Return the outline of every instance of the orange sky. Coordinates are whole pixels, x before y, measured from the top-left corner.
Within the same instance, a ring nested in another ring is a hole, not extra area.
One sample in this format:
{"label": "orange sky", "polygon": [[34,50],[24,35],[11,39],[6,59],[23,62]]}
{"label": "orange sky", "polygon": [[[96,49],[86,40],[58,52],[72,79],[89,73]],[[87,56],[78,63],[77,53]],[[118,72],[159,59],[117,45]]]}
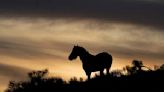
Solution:
{"label": "orange sky", "polygon": [[[163,63],[163,59],[164,49],[163,51],[164,43],[164,38],[163,33],[160,29],[152,28],[148,26],[144,26],[135,24],[121,23],[114,21],[105,21],[93,19],[63,18],[52,19],[48,18],[34,18],[22,17],[18,18],[13,17],[9,18],[0,18],[0,67],[0,80],[3,80],[2,84],[0,84],[0,87],[4,87],[8,82],[10,80],[14,80],[25,79],[27,72],[31,70],[41,70],[47,68],[53,76],[59,76],[65,79],[68,79],[75,76],[79,78],[80,77],[86,78],[85,74],[81,66],[79,58],[71,62],[68,60],[68,56],[70,53],[74,45],[78,45],[82,46],[88,50],[92,54],[96,54],[105,51],[111,54],[114,59],[112,69],[120,69],[124,66],[131,63],[132,59],[138,59],[143,61],[145,65],[152,67],[154,65],[159,65]],[[13,72],[12,69],[16,69]]]}

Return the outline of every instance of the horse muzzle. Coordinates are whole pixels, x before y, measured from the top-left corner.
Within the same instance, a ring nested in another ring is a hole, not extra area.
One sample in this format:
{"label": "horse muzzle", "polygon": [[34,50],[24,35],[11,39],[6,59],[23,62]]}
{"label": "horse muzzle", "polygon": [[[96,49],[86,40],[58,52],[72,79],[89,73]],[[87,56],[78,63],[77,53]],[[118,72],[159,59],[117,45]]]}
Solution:
{"label": "horse muzzle", "polygon": [[68,59],[72,61],[73,59],[73,57],[72,59],[69,55]]}

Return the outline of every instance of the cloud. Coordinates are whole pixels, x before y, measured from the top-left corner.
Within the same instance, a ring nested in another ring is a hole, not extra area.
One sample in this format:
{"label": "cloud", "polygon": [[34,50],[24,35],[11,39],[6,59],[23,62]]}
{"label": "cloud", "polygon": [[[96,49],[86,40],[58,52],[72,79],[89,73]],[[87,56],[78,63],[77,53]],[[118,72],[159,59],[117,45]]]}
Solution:
{"label": "cloud", "polygon": [[[6,89],[9,82],[10,81],[14,80],[15,81],[19,81],[27,79],[27,73],[31,71],[31,70],[26,68],[15,66],[11,64],[11,65],[0,63],[0,82],[1,80],[0,85],[0,91],[4,91]],[[2,62],[1,60],[0,62]]]}
{"label": "cloud", "polygon": [[5,77],[11,79],[18,80],[25,79],[25,78],[27,74],[27,72],[32,71],[29,69],[24,68],[11,65],[7,65],[7,64],[0,63],[0,77]]}
{"label": "cloud", "polygon": [[57,17],[68,17],[87,18],[94,18],[100,20],[111,21],[115,21],[125,23],[132,23],[141,25],[145,26],[149,26],[157,28],[162,28],[163,30],[164,18],[164,12],[163,14],[164,6],[164,2],[160,0],[10,0],[6,1],[0,1],[0,8],[2,15],[5,14],[4,16],[14,16],[14,14],[22,16],[27,16],[34,15],[38,17],[38,16]]}
{"label": "cloud", "polygon": [[53,55],[53,53],[49,53],[49,52],[45,50],[47,49],[43,47],[45,46],[40,46],[38,45],[43,45],[44,43],[33,41],[27,38],[11,38],[13,37],[9,38],[2,38],[1,36],[0,45],[0,52],[1,50],[0,54],[2,55],[6,55],[12,57],[20,58],[25,59],[36,59],[41,58],[39,59],[55,58],[57,59],[58,58],[62,59],[63,57],[54,53]]}
{"label": "cloud", "polygon": [[164,51],[161,49],[164,47],[162,39],[164,39],[163,32],[164,31],[138,25],[118,23],[100,21],[96,20],[83,20],[62,18],[58,19],[36,18],[37,19],[25,18],[17,18],[15,19],[3,19],[0,23],[4,25],[0,27],[1,30],[5,30],[0,32],[1,37],[0,42],[0,50],[1,50],[0,54],[18,58],[31,59],[61,59],[66,60],[69,53],[74,45],[78,44],[89,48],[91,51],[96,52],[100,51],[104,49],[104,51],[108,51],[113,53],[117,56],[126,57],[135,56],[144,56],[148,58],[163,59],[162,55]]}

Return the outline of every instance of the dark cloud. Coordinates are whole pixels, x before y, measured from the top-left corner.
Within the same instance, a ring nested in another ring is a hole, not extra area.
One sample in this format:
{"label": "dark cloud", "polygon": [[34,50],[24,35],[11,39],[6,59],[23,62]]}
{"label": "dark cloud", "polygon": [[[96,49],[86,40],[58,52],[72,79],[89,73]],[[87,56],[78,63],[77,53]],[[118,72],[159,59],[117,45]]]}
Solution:
{"label": "dark cloud", "polygon": [[12,81],[12,79],[17,80],[25,79],[28,72],[32,70],[28,69],[25,68],[12,65],[9,65],[0,63],[0,77],[3,77],[7,79],[11,79]]}
{"label": "dark cloud", "polygon": [[34,15],[41,16],[51,16],[51,17],[56,16],[60,16],[67,17],[65,16],[77,17],[92,18],[108,20],[122,22],[131,23],[135,23],[147,26],[147,25],[159,28],[163,28],[164,22],[164,11],[163,13],[164,7],[164,2],[160,1],[149,2],[149,0],[1,0],[0,3],[0,10],[2,14],[1,16],[3,16],[3,14],[10,16],[14,14],[16,14],[24,16]]}

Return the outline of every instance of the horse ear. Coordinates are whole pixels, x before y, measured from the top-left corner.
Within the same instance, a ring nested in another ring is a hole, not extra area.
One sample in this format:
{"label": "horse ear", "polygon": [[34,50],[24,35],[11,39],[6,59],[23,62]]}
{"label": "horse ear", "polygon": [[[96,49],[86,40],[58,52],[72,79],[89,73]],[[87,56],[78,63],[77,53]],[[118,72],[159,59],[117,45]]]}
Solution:
{"label": "horse ear", "polygon": [[74,45],[74,47],[78,47],[78,43],[77,45]]}

